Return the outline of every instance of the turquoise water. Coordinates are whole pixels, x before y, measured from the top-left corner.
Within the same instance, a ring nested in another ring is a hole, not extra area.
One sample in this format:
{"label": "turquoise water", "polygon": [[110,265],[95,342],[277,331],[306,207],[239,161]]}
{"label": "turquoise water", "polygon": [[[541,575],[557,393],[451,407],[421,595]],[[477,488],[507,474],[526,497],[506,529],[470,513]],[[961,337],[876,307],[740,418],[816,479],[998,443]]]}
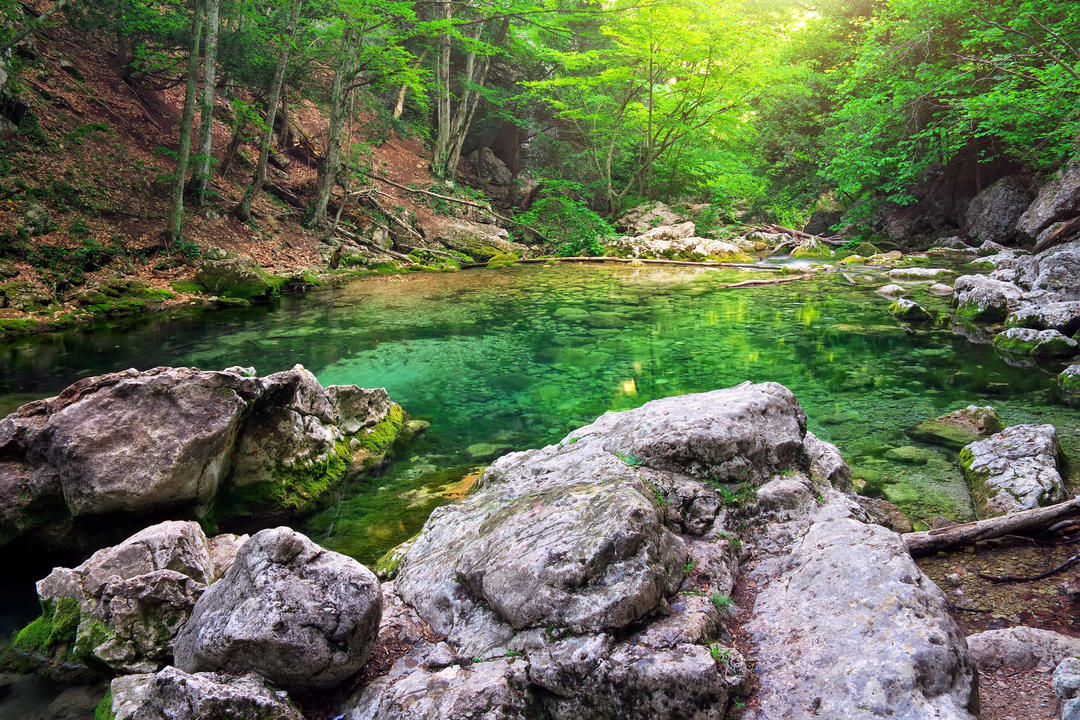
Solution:
{"label": "turquoise water", "polygon": [[[324,382],[382,386],[414,417],[431,421],[431,428],[383,477],[343,490],[326,511],[305,521],[304,528],[322,543],[371,563],[385,550],[415,533],[433,507],[448,501],[467,484],[466,477],[496,453],[550,444],[606,411],[636,407],[650,399],[729,386],[747,380],[781,382],[797,393],[814,432],[839,446],[862,480],[918,518],[944,512],[960,519],[971,515],[970,496],[951,455],[943,450],[925,457],[925,465],[903,465],[885,457],[890,448],[912,444],[903,431],[920,420],[969,404],[994,404],[1006,423],[1053,422],[1072,458],[1080,444],[1080,410],[1052,402],[1049,370],[1010,366],[988,346],[974,345],[944,328],[911,331],[888,315],[886,302],[871,291],[886,281],[865,274],[822,273],[812,279],[775,286],[723,289],[718,284],[745,278],[728,271],[663,267],[531,266],[492,270],[372,278],[300,298],[284,298],[276,308],[253,308],[137,321],[126,325],[23,339],[0,347],[0,415],[28,399],[54,393],[81,376],[132,367],[191,365],[209,369],[251,364],[262,374],[304,364]],[[944,301],[919,296],[935,310],[947,312]]]}

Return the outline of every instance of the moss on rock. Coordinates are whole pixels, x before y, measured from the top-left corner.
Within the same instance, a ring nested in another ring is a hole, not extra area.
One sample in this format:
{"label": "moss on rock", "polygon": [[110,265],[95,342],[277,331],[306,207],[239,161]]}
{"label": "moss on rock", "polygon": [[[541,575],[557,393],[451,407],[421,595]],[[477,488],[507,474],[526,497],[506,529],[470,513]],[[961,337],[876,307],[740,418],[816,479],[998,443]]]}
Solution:
{"label": "moss on rock", "polygon": [[486,268],[500,268],[509,266],[515,264],[520,259],[516,256],[508,253],[497,253],[488,260],[486,264]]}
{"label": "moss on rock", "polygon": [[217,261],[207,261],[202,264],[195,275],[195,281],[208,292],[222,296],[256,302],[270,300],[278,295],[286,279],[266,273],[261,267],[242,263],[236,259]]}
{"label": "moss on rock", "polygon": [[57,650],[68,650],[74,646],[79,623],[80,609],[78,601],[72,598],[62,598],[57,601],[43,601],[41,615],[17,632],[12,641],[12,647],[18,650],[37,653],[49,657],[53,656]]}

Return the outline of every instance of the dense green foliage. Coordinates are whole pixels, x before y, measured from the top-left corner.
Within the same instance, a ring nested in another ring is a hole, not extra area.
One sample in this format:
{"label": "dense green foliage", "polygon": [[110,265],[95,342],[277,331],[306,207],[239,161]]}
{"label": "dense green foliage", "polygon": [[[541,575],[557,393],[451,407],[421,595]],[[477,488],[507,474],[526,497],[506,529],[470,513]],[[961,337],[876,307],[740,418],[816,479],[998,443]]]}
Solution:
{"label": "dense green foliage", "polygon": [[[910,202],[913,187],[930,167],[969,152],[986,162],[1006,157],[1035,172],[1051,170],[1077,152],[1080,112],[1080,4],[1065,0],[818,0],[678,0],[674,2],[500,0],[496,3],[312,0],[300,6],[275,0],[222,0],[220,38],[208,49],[211,33],[198,28],[216,0],[77,0],[56,16],[111,39],[127,81],[151,90],[181,84],[194,66],[185,56],[202,42],[203,65],[217,63],[219,88],[227,88],[230,126],[238,139],[255,140],[277,116],[264,97],[310,98],[327,108],[330,129],[311,222],[324,222],[341,160],[362,181],[365,172],[352,147],[342,147],[341,125],[362,106],[380,143],[390,127],[431,141],[434,175],[453,176],[470,149],[493,144],[513,129],[514,144],[502,154],[547,180],[577,183],[571,193],[542,195],[528,223],[546,226],[562,251],[585,252],[589,245],[567,249],[556,227],[606,231],[581,205],[610,216],[647,198],[683,198],[716,203],[730,215],[756,215],[793,223],[817,207],[867,211],[875,201]],[[17,3],[2,2],[1,48],[36,26]]]}

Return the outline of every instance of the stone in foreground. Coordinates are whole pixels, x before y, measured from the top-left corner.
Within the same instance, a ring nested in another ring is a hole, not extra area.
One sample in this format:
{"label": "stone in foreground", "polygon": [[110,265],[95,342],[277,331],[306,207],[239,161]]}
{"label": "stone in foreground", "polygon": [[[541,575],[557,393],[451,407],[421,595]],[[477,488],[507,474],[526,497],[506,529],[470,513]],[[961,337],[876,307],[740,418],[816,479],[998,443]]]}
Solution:
{"label": "stone in foreground", "polygon": [[158,673],[122,676],[112,680],[111,691],[114,720],[151,720],[199,718],[205,719],[282,720],[305,720],[285,693],[268,688],[263,680],[254,674],[235,676],[212,673],[189,674],[172,667],[166,667]]}
{"label": "stone in foreground", "polygon": [[383,601],[375,574],[351,558],[321,548],[301,534],[284,527],[258,532],[242,546],[231,569],[202,595],[176,641],[175,664],[186,672],[221,671],[232,673],[254,672],[290,691],[333,688],[362,668],[376,639]]}
{"label": "stone in foreground", "polygon": [[1067,497],[1056,461],[1061,452],[1054,425],[1013,425],[988,438],[968,445],[961,451],[959,462],[971,484],[980,518],[1034,508],[1060,502]]}

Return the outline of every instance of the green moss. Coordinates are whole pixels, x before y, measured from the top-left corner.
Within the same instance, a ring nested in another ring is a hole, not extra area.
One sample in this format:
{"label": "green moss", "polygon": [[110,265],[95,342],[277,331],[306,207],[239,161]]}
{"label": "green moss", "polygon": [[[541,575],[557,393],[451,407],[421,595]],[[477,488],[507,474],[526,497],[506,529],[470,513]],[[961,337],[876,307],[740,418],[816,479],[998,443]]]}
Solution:
{"label": "green moss", "polygon": [[899,319],[906,322],[915,323],[929,322],[933,319],[929,312],[917,304],[909,301],[903,302],[896,300],[889,307],[890,313]]}
{"label": "green moss", "polygon": [[373,569],[377,576],[381,579],[385,581],[394,579],[408,551],[412,544],[418,536],[418,533],[408,540],[394,547],[381,556],[378,561],[374,564]]}
{"label": "green moss", "polygon": [[397,404],[392,404],[385,418],[371,427],[360,431],[356,437],[364,449],[373,454],[381,454],[392,446],[403,426],[405,417],[402,407]]}
{"label": "green moss", "polygon": [[853,248],[853,252],[857,255],[864,257],[864,258],[881,253],[880,249],[871,243],[867,242],[861,242]]}
{"label": "green moss", "polygon": [[512,254],[504,253],[497,253],[490,258],[486,263],[486,267],[491,268],[497,268],[506,267],[515,264],[519,259],[518,257]]}
{"label": "green moss", "polygon": [[78,602],[72,598],[62,598],[55,602],[51,601],[42,602],[42,614],[16,633],[11,644],[15,649],[50,656],[60,647],[70,647],[74,644],[79,623],[79,614],[80,610]]}
{"label": "green moss", "polygon": [[211,293],[227,297],[244,299],[250,301],[267,301],[279,295],[282,287],[286,282],[287,278],[269,274],[259,266],[247,265],[234,261],[205,262],[199,269],[194,280]]}
{"label": "green moss", "polygon": [[114,720],[115,716],[112,710],[112,702],[113,704],[111,689],[109,689],[104,696],[99,704],[95,707],[94,714],[94,720]]}
{"label": "green moss", "polygon": [[725,253],[707,256],[706,260],[712,262],[732,263],[739,262],[752,262],[753,258],[745,252],[737,251],[735,252]]}
{"label": "green moss", "polygon": [[99,621],[90,619],[83,623],[71,651],[71,656],[89,665],[98,662],[94,653],[95,648],[114,638],[115,634],[106,626]]}
{"label": "green moss", "polygon": [[935,419],[922,421],[907,431],[907,435],[912,438],[921,441],[958,449],[981,438],[979,435],[952,424],[939,421]]}
{"label": "green moss", "polygon": [[0,333],[24,333],[36,331],[40,325],[39,321],[33,318],[0,318]]}
{"label": "green moss", "polygon": [[1004,333],[1000,333],[994,337],[992,342],[993,346],[1010,353],[1021,355],[1029,355],[1033,354],[1038,344],[1036,340],[1028,340],[1018,337],[1011,336]]}
{"label": "green moss", "polygon": [[1007,312],[1006,308],[995,307],[981,308],[973,302],[969,301],[960,305],[957,309],[956,313],[959,318],[974,321],[987,323],[1003,321]]}
{"label": "green moss", "polygon": [[292,513],[305,511],[328,490],[343,478],[350,460],[349,448],[345,442],[338,442],[325,459],[304,465],[280,465],[276,468],[270,481],[228,489],[222,496],[213,519],[251,516],[264,512],[285,511]]}
{"label": "green moss", "polygon": [[837,265],[848,265],[858,263],[864,263],[867,258],[859,254],[853,254],[838,261]]}

